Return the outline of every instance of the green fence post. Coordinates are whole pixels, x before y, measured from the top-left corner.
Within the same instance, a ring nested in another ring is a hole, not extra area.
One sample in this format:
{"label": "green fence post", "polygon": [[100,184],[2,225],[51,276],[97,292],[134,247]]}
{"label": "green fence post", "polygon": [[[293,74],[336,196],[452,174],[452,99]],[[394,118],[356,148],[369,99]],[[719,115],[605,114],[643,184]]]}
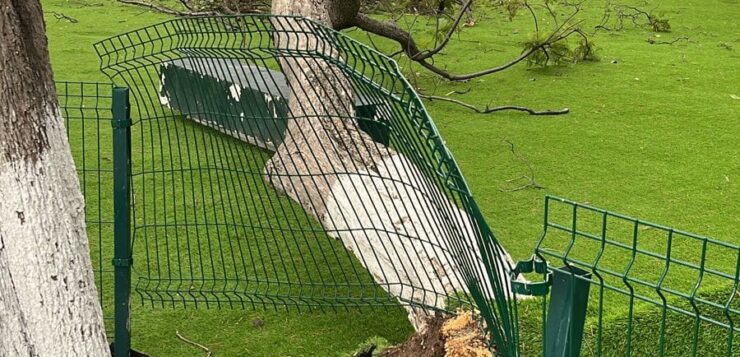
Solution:
{"label": "green fence post", "polygon": [[130,159],[131,137],[130,129],[131,125],[129,97],[129,89],[117,87],[113,89],[112,107],[113,117],[112,121],[113,131],[114,207],[114,252],[113,263],[115,274],[115,292],[114,319],[115,329],[113,351],[114,357],[129,357],[130,351],[130,326],[129,321],[130,309],[129,305],[130,293],[132,256],[130,242]]}
{"label": "green fence post", "polygon": [[581,269],[571,266],[553,270],[551,294],[546,325],[545,357],[579,357],[583,337],[583,333],[590,286],[590,273]]}

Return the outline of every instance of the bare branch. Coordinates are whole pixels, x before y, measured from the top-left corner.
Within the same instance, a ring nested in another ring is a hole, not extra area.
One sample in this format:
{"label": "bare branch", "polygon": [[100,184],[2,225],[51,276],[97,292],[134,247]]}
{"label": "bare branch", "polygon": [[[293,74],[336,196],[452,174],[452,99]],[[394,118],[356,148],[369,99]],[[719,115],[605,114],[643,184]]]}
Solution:
{"label": "bare branch", "polygon": [[529,3],[525,0],[524,2],[524,6],[527,8],[531,15],[533,19],[535,27],[535,31],[538,35],[540,33],[539,28],[538,19],[533,9]]}
{"label": "bare branch", "polygon": [[125,4],[138,6],[148,8],[152,10],[166,14],[177,16],[208,16],[217,15],[220,13],[213,11],[182,11],[165,6],[149,2],[142,0],[116,0],[119,2]]}
{"label": "bare branch", "polygon": [[195,11],[194,7],[193,6],[190,1],[191,0],[179,0],[179,1],[184,7],[190,11]]}
{"label": "bare branch", "polygon": [[[659,18],[650,11],[643,10],[635,6],[625,5],[614,5],[612,1],[608,1],[606,6],[604,14],[599,24],[595,26],[594,33],[600,30],[613,31],[618,31],[624,29],[624,25],[625,19],[631,21],[634,27],[647,27],[656,32],[670,32],[670,24],[668,20]],[[608,24],[611,18],[612,12],[616,13],[614,26],[610,27]]]}
{"label": "bare branch", "polygon": [[383,23],[377,20],[371,18],[364,14],[358,14],[356,21],[356,26],[366,31],[394,40],[400,44],[404,53],[410,58],[432,72],[446,79],[456,81],[462,81],[502,71],[522,61],[544,45],[544,44],[529,49],[513,60],[503,65],[472,73],[460,75],[453,74],[423,59],[417,57],[421,52],[418,48],[414,40],[409,33],[391,22]]}
{"label": "bare branch", "polygon": [[446,34],[442,41],[434,48],[430,50],[424,51],[416,55],[411,59],[418,60],[423,60],[427,59],[440,52],[449,42],[451,38],[455,32],[457,30],[462,19],[465,15],[467,10],[469,10],[474,0],[468,0],[462,7],[454,21],[451,27]]}
{"label": "bare branch", "polygon": [[653,38],[652,37],[647,39],[647,42],[651,44],[664,45],[671,45],[683,40],[689,41],[689,37],[685,36],[683,36],[675,39],[671,41],[658,41]]}
{"label": "bare branch", "polygon": [[451,91],[446,94],[446,96],[448,96],[452,94],[460,94],[460,95],[469,93],[472,89],[472,87],[470,87],[465,90],[462,91],[456,90]]}
{"label": "bare branch", "polygon": [[447,45],[458,28],[463,18],[472,5],[473,0],[467,0],[458,13],[452,25],[440,43],[433,49],[422,51],[418,48],[409,31],[404,30],[397,26],[395,21],[384,23],[371,18],[364,14],[360,13],[356,19],[356,26],[366,31],[394,40],[400,44],[408,56],[415,61],[423,61],[433,56],[441,51]]}
{"label": "bare branch", "polygon": [[453,103],[462,106],[479,114],[489,114],[502,111],[510,110],[526,112],[531,115],[561,115],[569,113],[569,109],[565,108],[557,110],[550,110],[538,111],[526,107],[509,105],[503,106],[491,107],[487,106],[482,109],[460,100],[448,97],[431,95],[427,95],[419,93],[420,97],[427,99],[431,101],[438,100]]}
{"label": "bare branch", "polygon": [[[528,48],[515,58],[504,64],[476,72],[464,74],[454,74],[440,67],[429,61],[433,55],[437,54],[448,44],[452,32],[459,25],[460,15],[444,42],[431,50],[421,51],[409,32],[397,26],[395,22],[381,22],[361,13],[355,18],[355,26],[374,34],[394,40],[401,45],[402,50],[409,58],[428,70],[448,80],[457,81],[463,81],[503,71],[523,61],[535,52],[543,50],[548,57],[547,48],[554,43],[562,40],[574,34],[585,35],[578,27],[582,22],[573,22],[574,17],[580,12],[580,6],[574,5],[575,10],[569,17],[555,28],[546,39]],[[472,1],[467,1],[466,6],[469,7]],[[390,56],[398,55],[398,51]]]}
{"label": "bare branch", "polygon": [[[466,14],[466,18],[467,16],[466,22],[464,25],[468,27],[472,27],[475,26],[475,18],[473,12],[472,6],[472,2],[471,1],[471,6],[468,6],[464,11]],[[458,0],[458,3],[462,5],[462,0]]]}
{"label": "bare branch", "polygon": [[71,23],[76,23],[80,22],[76,19],[67,15],[58,12],[52,11],[51,13],[57,20],[58,21],[67,21]]}
{"label": "bare branch", "polygon": [[190,345],[200,349],[206,352],[206,357],[211,357],[212,355],[212,351],[207,347],[203,345],[185,338],[180,332],[176,330],[176,337],[180,340]]}
{"label": "bare branch", "polygon": [[506,182],[510,183],[524,179],[527,183],[518,187],[510,189],[500,189],[500,191],[505,192],[513,192],[523,190],[528,188],[539,189],[544,189],[545,187],[541,185],[535,180],[534,175],[534,169],[530,161],[524,157],[518,154],[513,143],[507,139],[503,140],[509,145],[511,153],[518,160],[527,166],[530,175],[523,175],[519,177],[512,179],[507,180]]}

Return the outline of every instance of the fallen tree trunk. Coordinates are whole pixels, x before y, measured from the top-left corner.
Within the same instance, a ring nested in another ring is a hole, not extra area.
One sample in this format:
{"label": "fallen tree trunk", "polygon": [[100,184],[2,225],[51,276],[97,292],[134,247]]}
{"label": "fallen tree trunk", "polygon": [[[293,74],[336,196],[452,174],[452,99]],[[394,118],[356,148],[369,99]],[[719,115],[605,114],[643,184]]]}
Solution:
{"label": "fallen tree trunk", "polygon": [[[354,112],[353,89],[346,74],[326,59],[343,60],[332,44],[312,33],[303,20],[279,17],[273,20],[275,46],[284,72],[291,88],[289,103],[289,120],[284,140],[264,169],[265,180],[280,192],[300,203],[309,214],[319,221],[330,235],[341,240],[346,248],[353,252],[379,285],[404,304],[409,312],[409,319],[417,330],[423,330],[430,315],[430,308],[445,308],[447,296],[468,290],[467,284],[474,277],[486,276],[486,268],[480,259],[465,267],[458,256],[469,254],[481,258],[475,238],[475,225],[467,213],[459,208],[409,159],[387,146],[378,143],[360,129]],[[360,5],[355,1],[306,0],[302,1],[276,0],[272,3],[273,14],[302,15],[337,29],[352,23]],[[483,281],[482,288],[486,296],[494,296],[489,281]],[[511,263],[511,258],[501,249],[500,261]]]}

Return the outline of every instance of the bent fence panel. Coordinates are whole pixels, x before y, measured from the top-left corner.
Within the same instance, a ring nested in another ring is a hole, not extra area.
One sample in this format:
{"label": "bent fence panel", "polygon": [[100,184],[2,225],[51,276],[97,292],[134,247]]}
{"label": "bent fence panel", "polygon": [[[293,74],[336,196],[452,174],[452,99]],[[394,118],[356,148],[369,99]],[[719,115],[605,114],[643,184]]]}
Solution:
{"label": "bent fence panel", "polygon": [[[131,142],[133,289],[143,301],[156,306],[325,309],[375,307],[403,304],[414,323],[424,311],[449,310],[451,306],[473,306],[481,312],[497,350],[506,355],[516,354],[516,311],[508,281],[509,259],[487,226],[459,170],[423,106],[392,60],[348,37],[303,18],[266,16],[238,16],[176,19],[107,39],[96,44],[102,70],[115,84],[131,88],[132,113]],[[298,148],[302,140],[315,145]]]}
{"label": "bent fence panel", "polygon": [[[493,350],[500,355],[578,356],[583,355],[736,355],[738,350],[740,247],[558,198],[546,197],[544,231],[531,260],[512,264],[486,224],[458,168],[422,104],[393,61],[341,34],[300,17],[239,16],[177,19],[116,36],[95,44],[104,71],[115,84],[131,89],[131,123],[112,123],[113,84],[57,82],[60,103],[86,202],[88,233],[100,298],[108,323],[113,312],[113,260],[118,271],[130,272],[133,289],[142,302],[158,307],[283,308],[287,310],[318,310],[406,306],[411,319],[425,311],[449,311],[458,306],[476,309],[483,317]],[[114,256],[113,126],[125,125],[125,161],[119,161],[132,191],[117,201],[130,203],[132,267],[127,256]],[[127,304],[116,318],[116,325],[128,327]],[[128,283],[119,283],[117,298],[128,301]],[[542,296],[516,302],[517,294]],[[313,146],[299,146],[299,142],[314,140]],[[520,278],[527,274],[541,283]]]}

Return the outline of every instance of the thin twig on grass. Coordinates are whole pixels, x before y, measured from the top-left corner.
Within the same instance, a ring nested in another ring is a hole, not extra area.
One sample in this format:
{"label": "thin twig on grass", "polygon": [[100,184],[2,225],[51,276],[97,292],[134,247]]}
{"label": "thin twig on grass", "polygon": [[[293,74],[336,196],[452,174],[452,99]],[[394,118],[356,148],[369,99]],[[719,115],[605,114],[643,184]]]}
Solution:
{"label": "thin twig on grass", "polygon": [[527,159],[516,152],[514,144],[508,139],[503,139],[508,145],[509,143],[510,150],[516,159],[523,163],[527,166],[530,175],[523,175],[519,177],[507,180],[505,182],[510,183],[524,179],[528,182],[523,185],[510,189],[500,189],[500,191],[505,192],[514,192],[530,188],[537,189],[537,190],[546,188],[541,185],[535,180],[534,175],[534,170],[532,165]]}
{"label": "thin twig on grass", "polygon": [[57,20],[58,21],[67,21],[71,23],[76,23],[80,22],[76,19],[67,15],[58,12],[52,11],[51,13]]}
{"label": "thin twig on grass", "polygon": [[199,16],[218,15],[218,12],[212,11],[182,11],[172,8],[158,4],[142,0],[116,0],[121,3],[130,5],[134,5],[151,9],[158,12],[175,16]]}
{"label": "thin twig on grass", "polygon": [[190,340],[186,338],[182,335],[180,333],[177,329],[176,331],[176,335],[178,339],[190,345],[200,349],[206,352],[206,357],[211,357],[212,355],[212,351],[207,347],[203,345],[196,342]]}
{"label": "thin twig on grass", "polygon": [[502,106],[479,108],[473,105],[454,98],[439,96],[419,94],[420,97],[427,99],[431,101],[436,100],[448,102],[459,105],[480,114],[488,114],[503,111],[510,110],[526,112],[531,115],[561,115],[569,113],[569,108],[565,108],[556,110],[546,110],[540,111],[521,106],[508,105]]}
{"label": "thin twig on grass", "polygon": [[682,36],[671,41],[657,41],[653,38],[649,38],[648,37],[647,42],[651,44],[664,45],[671,45],[683,40],[689,41],[688,40],[690,39],[686,36]]}

